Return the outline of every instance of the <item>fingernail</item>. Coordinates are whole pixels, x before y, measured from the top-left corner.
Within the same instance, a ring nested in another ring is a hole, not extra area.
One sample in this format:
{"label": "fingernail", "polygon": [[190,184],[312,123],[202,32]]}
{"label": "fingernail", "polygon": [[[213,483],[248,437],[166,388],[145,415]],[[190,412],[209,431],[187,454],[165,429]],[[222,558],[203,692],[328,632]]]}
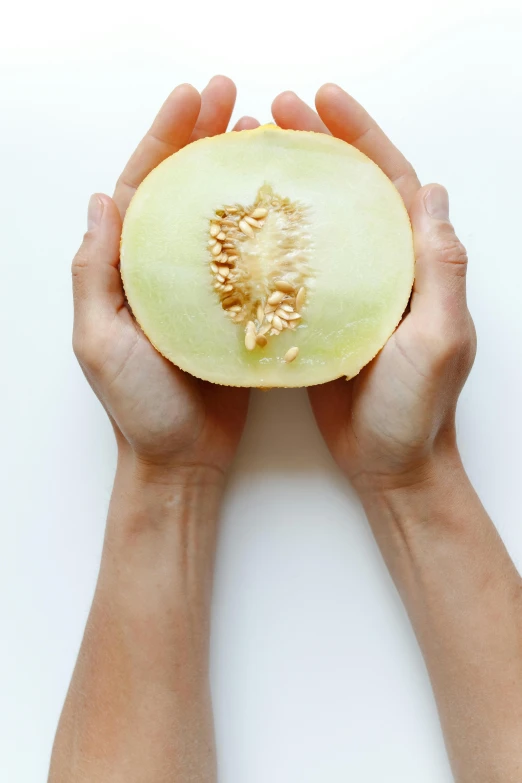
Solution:
{"label": "fingernail", "polygon": [[88,207],[88,231],[92,230],[100,224],[104,208],[103,200],[99,198],[99,196],[95,194],[91,196]]}
{"label": "fingernail", "polygon": [[441,220],[449,220],[449,198],[448,193],[444,187],[437,185],[430,188],[425,195],[424,199],[427,212],[433,218]]}

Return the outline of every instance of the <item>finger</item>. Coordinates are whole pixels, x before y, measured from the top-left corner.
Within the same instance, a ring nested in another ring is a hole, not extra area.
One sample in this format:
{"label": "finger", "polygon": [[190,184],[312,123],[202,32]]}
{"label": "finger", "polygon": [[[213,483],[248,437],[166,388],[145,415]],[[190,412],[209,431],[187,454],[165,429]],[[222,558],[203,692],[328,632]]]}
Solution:
{"label": "finger", "polygon": [[185,83],[175,88],[162,106],[151,127],[140,143],[128,162],[118,180],[113,197],[122,218],[136,189],[145,177],[164,159],[177,151],[188,143],[198,118],[201,104],[201,97],[195,88]]}
{"label": "finger", "polygon": [[251,130],[260,126],[260,124],[254,117],[245,116],[240,118],[233,128],[233,131]]}
{"label": "finger", "polygon": [[411,308],[412,314],[423,314],[436,312],[449,315],[454,322],[458,322],[460,316],[467,315],[466,288],[467,255],[465,249],[457,237],[449,218],[449,203],[447,191],[441,185],[433,184],[420,189],[414,199],[410,212],[413,230],[416,262],[415,279]]}
{"label": "finger", "polygon": [[227,129],[235,104],[237,90],[233,81],[227,77],[218,75],[212,78],[201,94],[201,106],[198,118],[190,139],[192,141],[209,136],[225,133]]}
{"label": "finger", "polygon": [[87,323],[113,316],[126,304],[118,265],[119,259],[119,247],[121,231],[121,218],[116,205],[110,197],[102,194],[95,194],[90,198],[88,214],[88,230],[73,261],[72,268],[75,326],[75,330]]}
{"label": "finger", "polygon": [[361,105],[357,101],[338,86],[331,84],[327,84],[320,88],[316,96],[316,107],[319,115],[333,135],[351,144],[373,160],[393,182],[400,193],[407,207],[409,207],[415,194],[420,187],[420,183],[412,166]]}
{"label": "finger", "polygon": [[277,96],[272,103],[272,113],[275,121],[279,127],[287,129],[313,131],[331,134],[326,126],[318,116],[316,112],[312,109],[293,92],[287,91]]}

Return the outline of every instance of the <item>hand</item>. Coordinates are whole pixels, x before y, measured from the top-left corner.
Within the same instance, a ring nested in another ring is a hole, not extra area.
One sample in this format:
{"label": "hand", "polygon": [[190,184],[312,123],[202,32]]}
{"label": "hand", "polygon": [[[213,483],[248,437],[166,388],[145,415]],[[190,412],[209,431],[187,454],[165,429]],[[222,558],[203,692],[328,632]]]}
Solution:
{"label": "hand", "polygon": [[[118,267],[121,222],[133,194],[144,177],[164,159],[195,139],[225,132],[235,103],[236,88],[228,78],[218,76],[213,78],[201,95],[190,85],[181,85],[171,93],[148,132],[132,156],[117,183],[113,200],[104,195],[94,195],[90,202],[88,231],[72,265],[74,297],[74,350],[87,379],[108,413],[114,428],[120,452],[130,452],[145,466],[149,465],[182,469],[196,467],[221,474],[228,468],[236,449],[246,417],[248,402],[248,390],[217,386],[195,379],[177,368],[159,354],[144,335],[127,308]],[[242,118],[233,130],[256,127],[259,123],[251,118]]]}
{"label": "hand", "polygon": [[355,378],[348,382],[343,379],[310,389],[310,399],[319,427],[335,459],[358,488],[407,485],[419,481],[429,470],[437,453],[455,451],[455,411],[458,397],[473,363],[476,347],[475,329],[466,304],[466,253],[449,222],[447,193],[440,185],[422,187],[412,167],[362,107],[339,87],[325,84],[316,95],[317,115],[293,93],[284,93],[276,98],[272,107],[275,120],[281,127],[330,133],[353,145],[375,161],[397,187],[409,212],[413,229],[416,260],[415,280],[409,311],[396,331],[375,359]]}

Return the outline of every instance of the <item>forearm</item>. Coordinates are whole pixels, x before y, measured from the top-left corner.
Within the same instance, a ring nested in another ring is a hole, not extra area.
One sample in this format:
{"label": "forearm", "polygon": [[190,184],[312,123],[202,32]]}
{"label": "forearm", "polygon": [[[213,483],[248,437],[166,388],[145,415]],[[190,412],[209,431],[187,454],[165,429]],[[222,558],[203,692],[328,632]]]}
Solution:
{"label": "forearm", "polygon": [[495,529],[466,476],[458,457],[454,455],[449,462],[439,463],[425,480],[407,489],[376,489],[362,493],[363,502],[376,537],[408,611],[425,658],[437,701],[447,746],[458,783],[518,783],[522,778],[522,598],[521,581]]}
{"label": "forearm", "polygon": [[207,783],[215,781],[215,758],[208,674],[208,649],[210,597],[216,533],[216,521],[222,489],[220,477],[204,475],[196,469],[179,474],[139,469],[128,454],[119,464],[110,508],[98,584],[78,660],[58,729],[51,764],[50,783],[172,783],[180,781]]}

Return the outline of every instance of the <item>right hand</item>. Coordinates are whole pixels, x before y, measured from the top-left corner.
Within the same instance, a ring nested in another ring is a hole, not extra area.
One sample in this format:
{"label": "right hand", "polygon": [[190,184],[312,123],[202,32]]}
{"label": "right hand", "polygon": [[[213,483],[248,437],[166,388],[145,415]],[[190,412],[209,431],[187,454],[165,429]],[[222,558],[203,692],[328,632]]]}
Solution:
{"label": "right hand", "polygon": [[467,256],[449,221],[447,193],[440,185],[430,185],[422,188],[412,167],[360,105],[340,88],[333,85],[324,85],[316,97],[317,115],[293,93],[283,93],[273,103],[274,118],[280,127],[331,133],[356,147],[373,160],[395,184],[409,212],[413,230],[416,261],[415,280],[409,311],[398,328],[375,359],[350,382],[342,379],[308,390],[319,427],[335,459],[358,490],[394,487],[416,483],[429,475],[441,452],[446,457],[457,457],[455,430],[455,410],[459,394],[472,366],[476,348],[475,330],[467,307],[465,281]]}

